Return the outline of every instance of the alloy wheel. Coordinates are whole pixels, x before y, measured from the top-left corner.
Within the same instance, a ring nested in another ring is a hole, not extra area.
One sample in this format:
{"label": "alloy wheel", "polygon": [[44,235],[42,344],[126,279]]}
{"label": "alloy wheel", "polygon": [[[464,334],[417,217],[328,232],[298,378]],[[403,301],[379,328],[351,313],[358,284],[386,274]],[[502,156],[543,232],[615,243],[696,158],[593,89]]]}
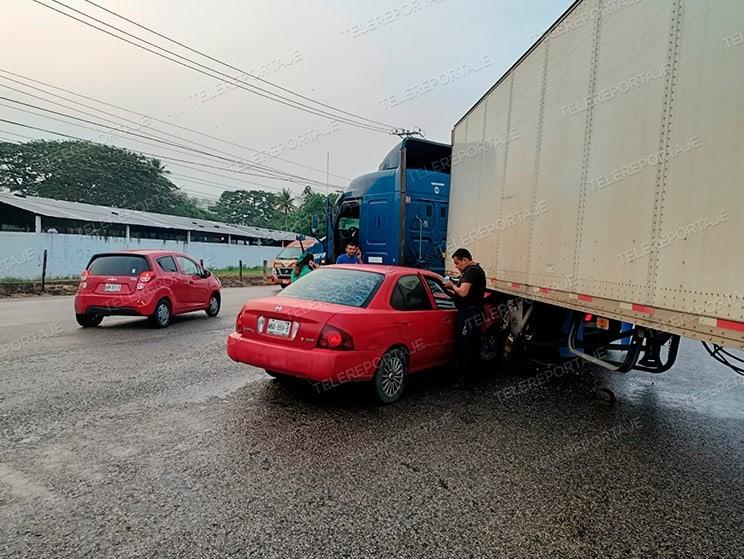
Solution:
{"label": "alloy wheel", "polygon": [[394,397],[402,388],[405,377],[405,365],[402,358],[396,354],[390,354],[384,360],[382,364],[381,377],[381,388],[384,394],[390,398]]}

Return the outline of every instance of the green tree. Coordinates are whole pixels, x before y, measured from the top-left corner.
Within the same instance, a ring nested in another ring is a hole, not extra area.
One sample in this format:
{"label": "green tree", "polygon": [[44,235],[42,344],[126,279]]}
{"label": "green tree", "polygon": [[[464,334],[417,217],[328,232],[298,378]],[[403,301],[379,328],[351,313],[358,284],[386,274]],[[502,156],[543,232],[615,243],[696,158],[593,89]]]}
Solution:
{"label": "green tree", "polygon": [[309,186],[304,189],[301,203],[290,216],[287,226],[288,230],[310,236],[315,236],[312,230],[312,216],[317,216],[319,229],[317,235],[322,237],[325,232],[325,220],[327,208],[327,201],[334,203],[336,196],[333,194],[326,195],[313,191]]}
{"label": "green tree", "polygon": [[288,227],[290,213],[294,212],[296,200],[289,189],[283,188],[280,193],[276,198],[276,209],[284,215],[284,228]]}
{"label": "green tree", "polygon": [[236,191],[224,191],[215,205],[210,208],[216,219],[230,223],[261,227],[276,228],[281,216],[277,209],[278,205],[277,194],[261,190],[238,190]]}
{"label": "green tree", "polygon": [[0,143],[0,187],[29,195],[93,204],[194,217],[208,217],[208,212],[199,208],[197,202],[183,193],[165,176],[168,172],[161,162],[124,149],[90,142],[72,141],[33,141],[21,144]]}

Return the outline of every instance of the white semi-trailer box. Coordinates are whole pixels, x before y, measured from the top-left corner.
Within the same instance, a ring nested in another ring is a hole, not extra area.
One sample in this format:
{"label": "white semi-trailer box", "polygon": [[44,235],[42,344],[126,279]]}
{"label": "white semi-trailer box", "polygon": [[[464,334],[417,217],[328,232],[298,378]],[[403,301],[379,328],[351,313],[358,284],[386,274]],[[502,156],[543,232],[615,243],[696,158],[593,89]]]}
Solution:
{"label": "white semi-trailer box", "polygon": [[448,252],[466,246],[485,269],[492,289],[523,301],[535,301],[630,323],[650,331],[686,336],[729,347],[744,348],[744,61],[744,0],[581,0],[576,2],[454,127]]}

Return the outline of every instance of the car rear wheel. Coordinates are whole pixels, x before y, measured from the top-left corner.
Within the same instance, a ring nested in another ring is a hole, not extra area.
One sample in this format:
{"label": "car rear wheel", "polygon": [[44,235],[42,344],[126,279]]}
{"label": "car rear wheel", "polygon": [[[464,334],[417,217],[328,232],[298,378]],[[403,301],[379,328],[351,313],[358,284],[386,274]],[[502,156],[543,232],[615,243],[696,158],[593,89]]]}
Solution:
{"label": "car rear wheel", "polygon": [[76,314],[76,320],[78,324],[84,328],[96,327],[101,324],[104,316],[92,314]]}
{"label": "car rear wheel", "polygon": [[161,299],[156,306],[154,314],[150,318],[151,323],[158,328],[165,328],[171,323],[171,309],[170,304],[167,299]]}
{"label": "car rear wheel", "polygon": [[213,294],[210,299],[207,309],[205,311],[208,317],[215,317],[219,314],[221,303],[220,297],[216,294]]}
{"label": "car rear wheel", "polygon": [[405,353],[399,349],[394,349],[385,353],[381,359],[372,382],[376,399],[380,402],[386,404],[392,403],[396,401],[401,397],[406,385],[408,373],[408,365]]}

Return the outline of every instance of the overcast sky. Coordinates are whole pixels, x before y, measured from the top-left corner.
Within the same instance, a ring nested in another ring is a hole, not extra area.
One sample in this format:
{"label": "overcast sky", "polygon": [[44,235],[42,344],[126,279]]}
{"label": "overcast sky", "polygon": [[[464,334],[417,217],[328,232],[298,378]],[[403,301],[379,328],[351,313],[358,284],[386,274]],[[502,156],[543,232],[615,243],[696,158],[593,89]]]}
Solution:
{"label": "overcast sky", "polygon": [[[335,106],[398,127],[421,127],[428,138],[449,143],[452,126],[572,2],[569,0],[409,0],[355,1],[327,0],[310,2],[215,0],[95,0],[99,4],[242,69],[255,72],[274,83]],[[0,69],[14,72],[228,140],[260,151],[273,148],[274,153],[307,167],[269,158],[261,163],[320,181],[325,181],[326,155],[330,151],[331,182],[341,186],[350,178],[374,170],[398,138],[337,123],[272,102],[240,89],[220,92],[219,81],[162,59],[49,10],[31,0],[2,0]],[[242,175],[232,181],[166,161],[175,183],[191,192],[214,198],[225,188],[253,188],[241,180],[276,190],[285,183]],[[101,134],[0,106],[0,117],[90,139],[101,139]],[[152,122],[139,133],[166,130],[243,159],[252,152]],[[80,0],[62,0],[66,4],[166,46],[178,49]],[[111,144],[197,161],[169,150],[115,138]],[[72,112],[0,87],[0,95],[65,112]],[[0,138],[8,139],[7,131],[47,139],[53,136],[0,123]],[[185,175],[224,186],[209,185],[178,178]],[[430,92],[413,97],[414,85]],[[0,78],[0,85],[23,88]],[[220,68],[233,76],[238,72]]]}

